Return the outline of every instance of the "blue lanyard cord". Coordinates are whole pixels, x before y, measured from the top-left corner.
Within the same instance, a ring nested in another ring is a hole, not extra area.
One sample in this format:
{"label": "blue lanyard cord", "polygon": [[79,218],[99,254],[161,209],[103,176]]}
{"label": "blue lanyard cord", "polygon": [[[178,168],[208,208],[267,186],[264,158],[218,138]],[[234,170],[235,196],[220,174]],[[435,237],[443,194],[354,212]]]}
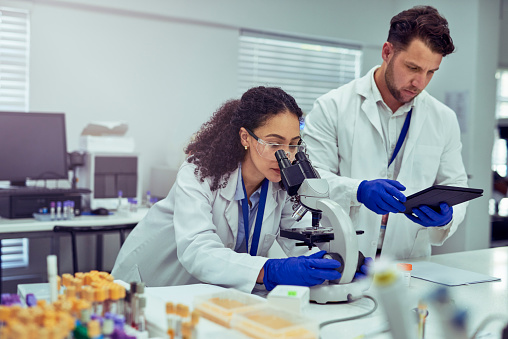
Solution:
{"label": "blue lanyard cord", "polygon": [[389,163],[388,167],[389,167],[396,157],[400,149],[401,148],[407,134],[410,124],[411,117],[412,113],[412,107],[411,109],[408,113],[404,122],[404,124],[398,139],[397,142],[396,147]]}
{"label": "blue lanyard cord", "polygon": [[[268,180],[264,179],[261,187],[261,191],[257,214],[256,218],[254,231],[252,241],[250,255],[254,257],[257,253],[260,235],[267,195],[268,187]],[[244,182],[242,177],[242,184],[244,193],[244,197],[242,200],[242,208],[244,223],[245,236],[246,250],[249,254],[248,248],[249,226],[249,207],[247,195]]]}

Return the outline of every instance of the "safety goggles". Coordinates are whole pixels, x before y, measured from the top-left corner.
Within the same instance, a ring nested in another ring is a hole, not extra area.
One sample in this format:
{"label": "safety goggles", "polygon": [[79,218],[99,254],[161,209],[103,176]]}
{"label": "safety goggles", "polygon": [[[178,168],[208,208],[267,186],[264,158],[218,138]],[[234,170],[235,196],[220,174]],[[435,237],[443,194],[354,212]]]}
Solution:
{"label": "safety goggles", "polygon": [[302,139],[300,139],[297,145],[282,144],[270,143],[263,140],[258,137],[249,129],[245,128],[250,135],[257,141],[256,148],[259,155],[264,158],[270,160],[276,160],[275,152],[279,150],[283,150],[290,161],[293,161],[297,152],[305,152],[305,145]]}

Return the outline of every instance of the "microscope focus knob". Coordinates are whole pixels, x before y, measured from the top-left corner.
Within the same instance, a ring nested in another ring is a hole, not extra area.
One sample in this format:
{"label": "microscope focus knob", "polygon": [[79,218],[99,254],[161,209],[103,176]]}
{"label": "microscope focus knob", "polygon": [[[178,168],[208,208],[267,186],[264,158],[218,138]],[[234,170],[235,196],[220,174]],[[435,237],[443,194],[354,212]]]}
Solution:
{"label": "microscope focus knob", "polygon": [[[344,261],[343,257],[339,254],[338,253],[328,252],[323,257],[323,259],[331,259],[339,261],[341,265],[340,267],[336,269],[341,275],[344,269]],[[358,256],[358,260],[357,265],[356,272],[361,272],[359,268],[363,265],[365,258],[365,257],[361,251],[359,251]]]}
{"label": "microscope focus knob", "polygon": [[341,264],[340,267],[336,268],[337,271],[342,274],[344,269],[344,261],[343,257],[339,254],[337,253],[329,252],[325,254],[324,253],[323,259],[329,259],[336,260]]}

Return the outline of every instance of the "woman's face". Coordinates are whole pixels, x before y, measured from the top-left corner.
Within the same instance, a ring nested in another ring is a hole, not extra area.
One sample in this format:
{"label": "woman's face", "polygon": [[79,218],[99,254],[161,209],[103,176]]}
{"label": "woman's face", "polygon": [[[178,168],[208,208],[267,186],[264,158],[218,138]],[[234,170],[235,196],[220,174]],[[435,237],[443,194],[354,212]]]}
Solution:
{"label": "woman's face", "polygon": [[[252,131],[259,140],[252,136],[243,127],[240,131],[240,135],[243,146],[248,146],[247,154],[242,164],[242,173],[244,173],[243,168],[247,167],[248,174],[256,177],[251,179],[257,179],[262,180],[266,178],[270,181],[278,183],[281,179],[279,166],[274,154],[276,149],[283,149],[288,152],[290,147],[278,146],[272,146],[268,144],[294,145],[298,145],[300,138],[300,125],[298,117],[288,111],[282,111],[282,112],[269,118],[264,125],[257,128]],[[290,160],[293,160],[290,154]]]}

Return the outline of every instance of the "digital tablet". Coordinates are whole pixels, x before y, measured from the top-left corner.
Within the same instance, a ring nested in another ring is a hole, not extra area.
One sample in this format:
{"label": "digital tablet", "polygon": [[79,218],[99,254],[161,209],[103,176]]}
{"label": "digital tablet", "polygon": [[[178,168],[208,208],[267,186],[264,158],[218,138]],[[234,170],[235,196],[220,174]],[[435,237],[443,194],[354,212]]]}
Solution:
{"label": "digital tablet", "polygon": [[445,202],[450,206],[456,205],[482,196],[483,189],[437,185],[435,185],[409,196],[404,204],[407,210],[403,213],[412,214],[412,209],[421,205],[426,205],[437,211],[440,211],[439,203]]}

